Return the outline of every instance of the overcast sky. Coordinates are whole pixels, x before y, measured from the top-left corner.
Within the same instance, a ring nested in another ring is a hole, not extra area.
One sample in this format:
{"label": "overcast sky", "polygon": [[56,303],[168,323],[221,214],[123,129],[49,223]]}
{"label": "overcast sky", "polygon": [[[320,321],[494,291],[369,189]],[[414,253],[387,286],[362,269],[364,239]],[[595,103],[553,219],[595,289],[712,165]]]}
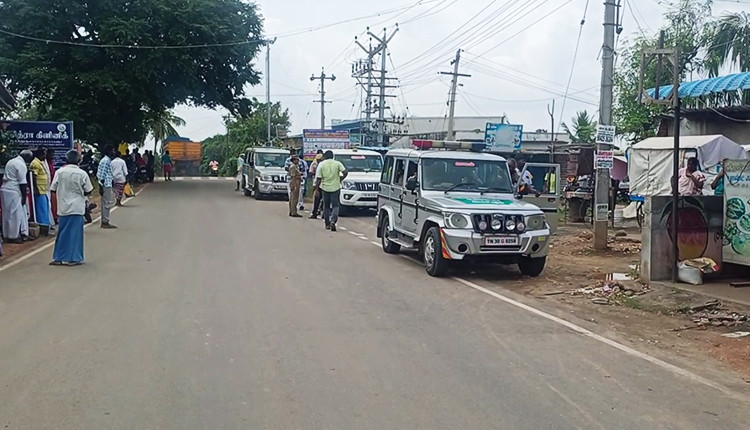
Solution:
{"label": "overcast sky", "polygon": [[[322,67],[338,79],[326,82],[326,98],[334,103],[326,105],[326,126],[333,119],[359,118],[361,95],[351,74],[351,64],[365,53],[353,43],[356,35],[364,45],[368,43],[367,28],[380,35],[386,27],[390,33],[398,23],[399,30],[389,45],[390,58],[387,64],[389,75],[400,79],[401,88],[389,92],[397,96],[388,100],[394,115],[446,116],[450,77],[437,75],[439,71],[451,71],[450,63],[459,48],[463,49],[460,72],[470,74],[471,78],[461,78],[456,107],[456,116],[495,116],[506,114],[512,123],[523,124],[525,131],[551,127],[546,105],[555,100],[557,130],[561,118],[567,121],[580,109],[598,117],[600,70],[599,54],[602,43],[603,1],[569,0],[382,0],[375,2],[344,0],[258,0],[257,4],[264,19],[266,35],[279,37],[271,49],[271,99],[282,103],[291,112],[292,134],[307,128],[320,128],[320,104],[316,103],[318,83],[309,81],[312,74],[319,75]],[[660,26],[668,0],[624,0],[622,42],[636,33],[654,34]],[[175,112],[188,122],[179,130],[183,136],[199,141],[223,131],[222,112],[181,106]],[[719,16],[726,11],[741,11],[749,6],[736,0],[714,1],[713,14]],[[563,98],[570,75],[580,24],[585,12],[580,45],[566,102]],[[263,84],[248,89],[248,94],[265,101],[265,75]],[[265,51],[256,61],[256,67],[265,74]]]}

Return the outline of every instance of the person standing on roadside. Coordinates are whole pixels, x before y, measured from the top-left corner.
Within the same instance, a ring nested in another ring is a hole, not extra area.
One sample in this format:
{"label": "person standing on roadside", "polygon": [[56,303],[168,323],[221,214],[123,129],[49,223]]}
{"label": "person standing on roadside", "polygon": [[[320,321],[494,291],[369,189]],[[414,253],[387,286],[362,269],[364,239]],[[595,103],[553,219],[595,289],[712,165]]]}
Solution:
{"label": "person standing on roadside", "polygon": [[333,151],[327,150],[324,155],[324,160],[317,167],[315,183],[315,195],[322,194],[323,202],[323,216],[326,228],[334,232],[337,231],[337,224],[339,215],[339,211],[341,184],[348,174],[347,170],[342,163],[334,159]]}
{"label": "person standing on roadside", "polygon": [[173,168],[173,162],[170,154],[168,150],[162,155],[161,159],[163,170],[164,177],[165,181],[172,181],[171,176]]}
{"label": "person standing on roadside", "polygon": [[106,145],[103,150],[103,158],[100,160],[97,172],[97,177],[99,185],[99,190],[101,197],[101,223],[100,227],[104,229],[113,229],[118,228],[110,223],[110,212],[115,203],[114,191],[113,188],[114,180],[112,170],[112,159],[115,154],[114,148],[110,145]]}
{"label": "person standing on roadside", "polygon": [[[53,149],[46,149],[46,163],[47,171],[50,183],[54,180],[54,177],[56,173],[55,160],[55,155]],[[53,222],[53,225],[56,225],[58,220],[56,198],[48,189],[48,198],[50,201],[50,206],[51,218]]]}
{"label": "person standing on roadside", "polygon": [[684,196],[686,195],[690,196],[701,195],[702,193],[706,178],[704,174],[699,169],[699,160],[695,157],[690,157],[687,161],[687,166],[678,170],[678,182],[677,180],[679,194]]}
{"label": "person standing on roadside", "polygon": [[34,205],[36,221],[40,228],[40,234],[44,236],[48,236],[52,221],[50,217],[50,212],[48,196],[49,178],[45,167],[46,161],[46,151],[41,148],[34,151],[34,158],[30,163],[29,168],[34,177],[34,186],[32,190],[34,201]]}
{"label": "person standing on roadside", "polygon": [[289,170],[290,180],[289,216],[297,218],[301,217],[298,212],[298,203],[303,176],[302,171],[300,168],[300,162],[299,157],[295,155],[292,158]]}
{"label": "person standing on roadside", "polygon": [[[319,149],[316,154],[315,158],[312,162],[309,169],[309,178],[314,182],[316,175],[317,168],[319,164],[323,159],[323,151]],[[321,202],[322,198],[318,193],[313,193],[314,195],[313,209],[309,218],[312,219],[316,219],[320,214]]]}
{"label": "person standing on roadside", "polygon": [[20,243],[32,240],[29,236],[29,230],[28,215],[25,207],[27,202],[28,184],[27,177],[28,169],[27,164],[33,160],[33,153],[28,150],[24,150],[16,157],[8,161],[5,166],[5,171],[0,189],[0,199],[2,203],[2,230],[7,242],[14,243]]}
{"label": "person standing on roadside", "polygon": [[243,154],[240,154],[237,158],[237,166],[236,183],[236,187],[235,191],[240,191],[242,184],[244,161],[244,159]]}
{"label": "person standing on roadside", "polygon": [[75,150],[69,150],[66,154],[66,160],[67,164],[60,169],[55,176],[50,189],[58,198],[59,231],[56,239],[53,256],[53,260],[49,265],[61,265],[76,266],[82,264],[84,260],[84,215],[88,204],[87,197],[93,191],[93,187],[87,174],[78,165],[82,156]]}
{"label": "person standing on roadside", "polygon": [[111,166],[113,178],[113,186],[115,194],[116,206],[122,206],[122,200],[124,196],[124,191],[127,180],[128,171],[127,166],[123,155],[119,154],[111,162]]}

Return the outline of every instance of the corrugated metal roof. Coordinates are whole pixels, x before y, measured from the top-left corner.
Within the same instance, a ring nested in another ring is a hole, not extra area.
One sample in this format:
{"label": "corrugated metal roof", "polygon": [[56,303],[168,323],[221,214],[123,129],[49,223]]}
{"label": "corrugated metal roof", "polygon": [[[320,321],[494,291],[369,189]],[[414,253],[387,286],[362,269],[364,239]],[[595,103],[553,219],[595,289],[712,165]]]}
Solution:
{"label": "corrugated metal roof", "polygon": [[[750,71],[719,77],[681,83],[679,90],[679,98],[693,98],[712,94],[737,91],[750,89]],[[671,96],[673,89],[673,85],[660,86],[660,90],[659,99],[665,99]],[[653,88],[646,90],[650,97],[654,97],[655,89]]]}

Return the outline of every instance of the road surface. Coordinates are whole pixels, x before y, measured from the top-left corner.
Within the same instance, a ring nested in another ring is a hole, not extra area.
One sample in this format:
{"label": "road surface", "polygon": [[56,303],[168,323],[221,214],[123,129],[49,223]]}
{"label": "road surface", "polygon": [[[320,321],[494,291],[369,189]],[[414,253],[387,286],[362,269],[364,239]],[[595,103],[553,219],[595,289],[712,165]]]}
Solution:
{"label": "road surface", "polygon": [[86,265],[78,268],[50,267],[51,248],[0,272],[0,429],[667,429],[750,429],[749,405],[722,392],[452,280],[431,278],[411,259],[386,255],[374,244],[371,219],[343,219],[340,225],[351,229],[332,233],[324,230],[321,221],[288,218],[284,201],[255,201],[233,192],[233,181],[187,180],[154,184],[111,216],[120,229],[106,232],[95,227],[86,229]]}

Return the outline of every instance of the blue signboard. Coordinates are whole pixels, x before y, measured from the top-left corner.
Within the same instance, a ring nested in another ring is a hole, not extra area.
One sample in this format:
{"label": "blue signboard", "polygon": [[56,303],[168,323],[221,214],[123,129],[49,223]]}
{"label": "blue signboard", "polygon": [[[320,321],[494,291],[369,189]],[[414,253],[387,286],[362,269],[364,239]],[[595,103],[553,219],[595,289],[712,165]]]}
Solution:
{"label": "blue signboard", "polygon": [[8,121],[3,121],[2,125],[5,130],[11,132],[13,150],[18,151],[25,149],[35,149],[41,147],[54,150],[55,154],[55,165],[59,167],[65,164],[65,153],[74,147],[73,122],[22,121],[10,120]]}
{"label": "blue signboard", "polygon": [[485,140],[488,151],[497,152],[509,152],[520,151],[522,146],[522,141],[523,125],[488,123],[486,125]]}

